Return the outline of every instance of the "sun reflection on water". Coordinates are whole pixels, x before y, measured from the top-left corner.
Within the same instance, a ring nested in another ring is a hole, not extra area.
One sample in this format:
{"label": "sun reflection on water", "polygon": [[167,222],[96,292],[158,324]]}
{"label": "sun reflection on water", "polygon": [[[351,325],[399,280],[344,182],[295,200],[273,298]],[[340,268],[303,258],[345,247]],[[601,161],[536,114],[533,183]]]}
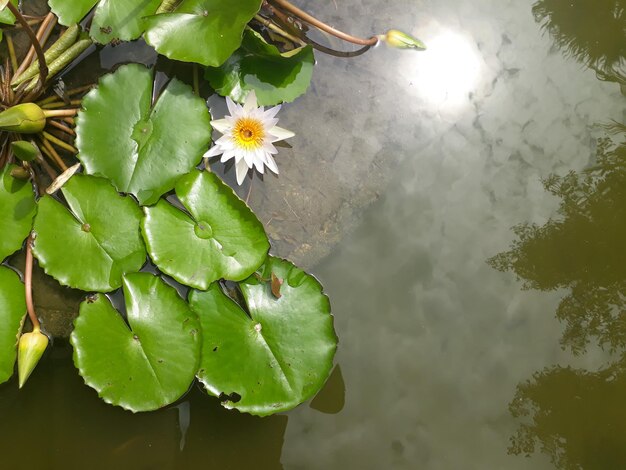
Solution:
{"label": "sun reflection on water", "polygon": [[440,111],[454,111],[469,103],[471,95],[477,88],[480,81],[483,62],[481,55],[472,39],[456,32],[450,31],[441,31],[429,37],[424,37],[428,49],[415,55],[409,68],[411,85],[419,96],[430,104],[438,106]]}

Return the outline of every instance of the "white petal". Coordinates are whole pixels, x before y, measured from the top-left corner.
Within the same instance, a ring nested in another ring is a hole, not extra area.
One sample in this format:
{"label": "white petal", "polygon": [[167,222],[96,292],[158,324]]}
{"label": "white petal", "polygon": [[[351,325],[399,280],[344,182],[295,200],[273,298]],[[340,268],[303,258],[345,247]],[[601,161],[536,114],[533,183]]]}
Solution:
{"label": "white petal", "polygon": [[270,142],[274,142],[286,139],[295,136],[295,133],[279,127],[275,126],[267,132],[274,137]]}
{"label": "white petal", "polygon": [[229,160],[235,156],[235,152],[233,151],[225,151],[222,156],[220,160],[223,163]]}
{"label": "white petal", "polygon": [[254,159],[254,152],[252,151],[244,151],[243,153],[244,159],[246,163],[249,168],[252,168]]}
{"label": "white petal", "polygon": [[218,120],[211,121],[211,124],[214,129],[223,134],[227,134],[232,126],[228,123],[226,119],[220,119]]}
{"label": "white petal", "polygon": [[270,142],[269,141],[265,141],[263,144],[263,149],[266,153],[267,154],[274,154],[278,153],[278,151],[274,145]]}
{"label": "white petal", "polygon": [[223,149],[219,145],[215,145],[209,149],[203,156],[203,158],[208,158],[213,157],[219,155],[223,153]]}
{"label": "white petal", "polygon": [[275,161],[271,155],[266,155],[266,161],[267,167],[274,173],[279,175],[279,171]]}
{"label": "white petal", "polygon": [[271,108],[264,112],[264,117],[269,119],[274,118],[281,108],[281,105],[278,105]]}
{"label": "white petal", "polygon": [[248,167],[246,164],[244,159],[241,159],[236,165],[236,173],[237,181],[238,185],[241,185],[248,171]]}
{"label": "white petal", "polygon": [[243,108],[244,112],[247,113],[258,107],[256,95],[254,90],[251,90],[246,97],[245,100]]}
{"label": "white petal", "polygon": [[255,168],[262,174],[264,173],[264,161],[260,159],[255,159],[254,164]]}
{"label": "white petal", "polygon": [[226,98],[226,103],[231,117],[232,116],[236,116],[240,114],[240,106],[235,103],[228,95]]}

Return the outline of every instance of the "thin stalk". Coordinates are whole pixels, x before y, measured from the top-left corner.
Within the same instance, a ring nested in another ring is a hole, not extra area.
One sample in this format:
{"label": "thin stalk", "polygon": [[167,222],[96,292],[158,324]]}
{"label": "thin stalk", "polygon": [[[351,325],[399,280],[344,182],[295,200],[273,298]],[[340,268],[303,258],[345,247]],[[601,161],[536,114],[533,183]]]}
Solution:
{"label": "thin stalk", "polygon": [[36,158],[37,163],[44,169],[52,181],[54,181],[58,176],[58,175],[46,160],[40,155],[39,154]]}
{"label": "thin stalk", "polygon": [[37,331],[40,330],[40,323],[36,315],[32,295],[32,277],[33,263],[32,246],[33,238],[32,233],[28,237],[26,244],[25,282],[25,292],[27,311],[33,326],[33,330]]}
{"label": "thin stalk", "polygon": [[2,72],[3,76],[1,77],[0,84],[0,98],[3,103],[13,103],[13,92],[10,86],[10,79],[11,75],[10,70],[9,58],[6,58],[4,69]]}
{"label": "thin stalk", "polygon": [[62,121],[67,123],[72,126],[75,124],[75,120],[71,117],[65,117],[61,119]]}
{"label": "thin stalk", "polygon": [[[53,14],[49,13],[44,19],[36,34],[39,44],[43,46],[49,37],[56,23],[56,18]],[[28,51],[22,63],[15,72],[13,76],[17,76],[29,67],[33,59],[35,54],[35,50],[33,46],[31,46]]]}
{"label": "thin stalk", "polygon": [[75,148],[71,145],[59,139],[53,135],[45,131],[42,132],[43,137],[52,143],[65,150],[69,152],[74,154],[78,153],[77,149]]}
{"label": "thin stalk", "polygon": [[12,68],[12,70],[16,70],[18,66],[17,61],[16,52],[15,54],[14,44],[12,39],[10,35],[6,36],[9,54]]}
{"label": "thin stalk", "polygon": [[198,66],[194,62],[193,67],[193,88],[194,92],[198,97],[199,95],[199,87]]}
{"label": "thin stalk", "polygon": [[40,140],[43,146],[41,149],[45,155],[46,154],[63,172],[67,169],[67,167],[59,155],[48,140],[44,137],[40,137]]}
{"label": "thin stalk", "polygon": [[354,51],[339,51],[322,45],[314,41],[307,37],[305,37],[305,42],[310,45],[315,49],[319,51],[336,57],[347,58],[359,56],[363,54],[369,50],[373,46],[364,46]]}
{"label": "thin stalk", "polygon": [[74,130],[65,125],[51,119],[47,121],[47,124],[55,128],[72,136],[75,136],[76,134]]}
{"label": "thin stalk", "polygon": [[68,103],[66,103],[62,101],[58,101],[50,102],[46,104],[39,106],[43,109],[54,109],[59,108],[70,105],[73,106],[77,106],[81,104],[81,100],[73,100]]}
{"label": "thin stalk", "polygon": [[269,3],[272,3],[289,12],[303,21],[342,40],[364,46],[373,46],[378,42],[378,38],[374,36],[367,39],[356,37],[343,32],[332,27],[300,9],[286,0],[269,0]]}
{"label": "thin stalk", "polygon": [[[85,85],[80,87],[79,87],[65,91],[65,96],[70,97],[76,94],[91,90],[93,87],[93,85]],[[46,104],[54,102],[58,100],[57,96],[54,95],[39,101],[36,103],[41,107]]]}
{"label": "thin stalk", "polygon": [[250,184],[245,201],[245,204],[248,205],[249,205],[249,201],[252,191],[252,189],[254,180],[253,178],[250,182]]}
{"label": "thin stalk", "polygon": [[47,66],[45,63],[44,53],[41,47],[39,40],[24,18],[19,11],[20,10],[8,1],[7,6],[18,22],[22,25],[30,40],[40,63],[39,79],[42,89],[46,81],[48,72]]}
{"label": "thin stalk", "polygon": [[71,109],[53,110],[49,110],[43,109],[43,113],[46,118],[53,117],[72,117],[76,115],[78,111],[78,109]]}
{"label": "thin stalk", "polygon": [[302,39],[291,34],[281,28],[272,22],[268,19],[261,16],[261,15],[257,14],[254,18],[264,26],[279,35],[291,41],[292,42],[301,46],[305,46],[306,44]]}

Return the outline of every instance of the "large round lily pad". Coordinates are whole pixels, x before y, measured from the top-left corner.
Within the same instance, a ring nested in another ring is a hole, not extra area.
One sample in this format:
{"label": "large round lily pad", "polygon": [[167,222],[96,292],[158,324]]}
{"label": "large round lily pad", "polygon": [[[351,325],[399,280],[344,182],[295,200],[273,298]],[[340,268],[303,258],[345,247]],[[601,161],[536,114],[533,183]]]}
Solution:
{"label": "large round lily pad", "polygon": [[28,235],[32,227],[33,218],[36,212],[35,199],[32,186],[29,181],[17,179],[11,176],[10,171],[16,166],[8,165],[0,172],[0,262],[11,254],[21,248],[23,242]]}
{"label": "large round lily pad", "polygon": [[311,80],[315,60],[311,46],[307,46],[282,54],[275,46],[268,44],[256,31],[248,30],[244,34],[241,47],[219,68],[207,67],[205,75],[213,88],[222,96],[230,96],[234,101],[243,102],[248,92],[254,89],[259,105],[273,105],[282,102],[290,102],[306,92]]}
{"label": "large round lily pad", "polygon": [[162,0],[48,0],[51,9],[59,18],[60,23],[66,25],[77,23],[95,6],[96,8],[90,30],[90,34],[97,42],[105,44],[115,40],[132,40],[138,38],[145,29],[145,17],[154,14]]}
{"label": "large round lily pad", "polygon": [[26,307],[24,291],[24,286],[15,272],[4,266],[0,266],[0,384],[6,381],[13,375],[16,356],[16,351],[17,339],[20,333],[23,321],[26,311]]}
{"label": "large round lily pad", "polygon": [[222,398],[226,407],[258,415],[266,415],[290,409],[310,398],[322,387],[330,372],[337,343],[329,302],[317,280],[285,260],[269,257],[259,275],[253,275],[239,285],[247,306],[248,313],[222,292],[219,284],[215,283],[206,292],[194,291],[190,294],[190,304],[200,318],[203,334],[202,357],[198,377],[209,393]]}
{"label": "large round lily pad", "polygon": [[173,13],[155,15],[146,19],[146,31],[144,36],[148,44],[154,47],[159,53],[172,59],[212,66],[219,66],[238,48],[242,40],[242,34],[247,24],[260,9],[263,0],[184,0]]}
{"label": "large round lily pad", "polygon": [[107,402],[136,412],[158,409],[175,401],[185,393],[193,381],[199,362],[201,339],[198,318],[176,291],[154,275],[147,273],[133,273],[125,276],[123,285],[128,325],[103,294],[83,302],[70,340],[74,350],[74,362],[85,382],[97,391],[100,397]]}
{"label": "large round lily pad", "polygon": [[64,285],[87,291],[109,292],[121,286],[123,273],[138,271],[146,261],[146,251],[140,233],[141,210],[132,198],[119,195],[108,180],[92,176],[74,175],[61,189],[67,202],[68,208],[50,196],[44,196],[39,202],[39,209],[34,226],[36,236],[34,241],[33,252],[46,272]]}
{"label": "large round lily pad", "polygon": [[153,89],[153,72],[142,65],[130,64],[121,67],[115,72],[101,78],[98,87],[86,95],[82,103],[83,108],[78,115],[76,144],[79,151],[78,157],[84,165],[88,173],[109,178],[120,192],[133,193],[141,204],[154,204],[163,193],[172,189],[177,178],[186,173],[199,163],[211,139],[210,117],[205,101],[194,95],[190,87],[174,78],[163,91],[152,108],[151,104]]}
{"label": "large round lily pad", "polygon": [[212,282],[221,278],[238,281],[246,278],[262,264],[269,249],[269,242],[261,223],[241,199],[213,173],[194,170],[176,183],[176,194],[189,214],[162,200],[154,206],[145,208],[145,218],[142,224],[142,231],[150,256],[159,269],[186,285],[200,289],[207,289]]}

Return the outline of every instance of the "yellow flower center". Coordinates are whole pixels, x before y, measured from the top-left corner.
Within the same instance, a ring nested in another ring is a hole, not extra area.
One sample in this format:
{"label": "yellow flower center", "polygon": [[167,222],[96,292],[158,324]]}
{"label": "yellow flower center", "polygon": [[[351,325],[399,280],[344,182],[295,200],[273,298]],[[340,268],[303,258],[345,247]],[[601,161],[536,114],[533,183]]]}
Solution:
{"label": "yellow flower center", "polygon": [[265,134],[262,122],[256,119],[246,117],[238,119],[233,127],[232,135],[238,147],[242,147],[247,150],[255,149],[262,146]]}

